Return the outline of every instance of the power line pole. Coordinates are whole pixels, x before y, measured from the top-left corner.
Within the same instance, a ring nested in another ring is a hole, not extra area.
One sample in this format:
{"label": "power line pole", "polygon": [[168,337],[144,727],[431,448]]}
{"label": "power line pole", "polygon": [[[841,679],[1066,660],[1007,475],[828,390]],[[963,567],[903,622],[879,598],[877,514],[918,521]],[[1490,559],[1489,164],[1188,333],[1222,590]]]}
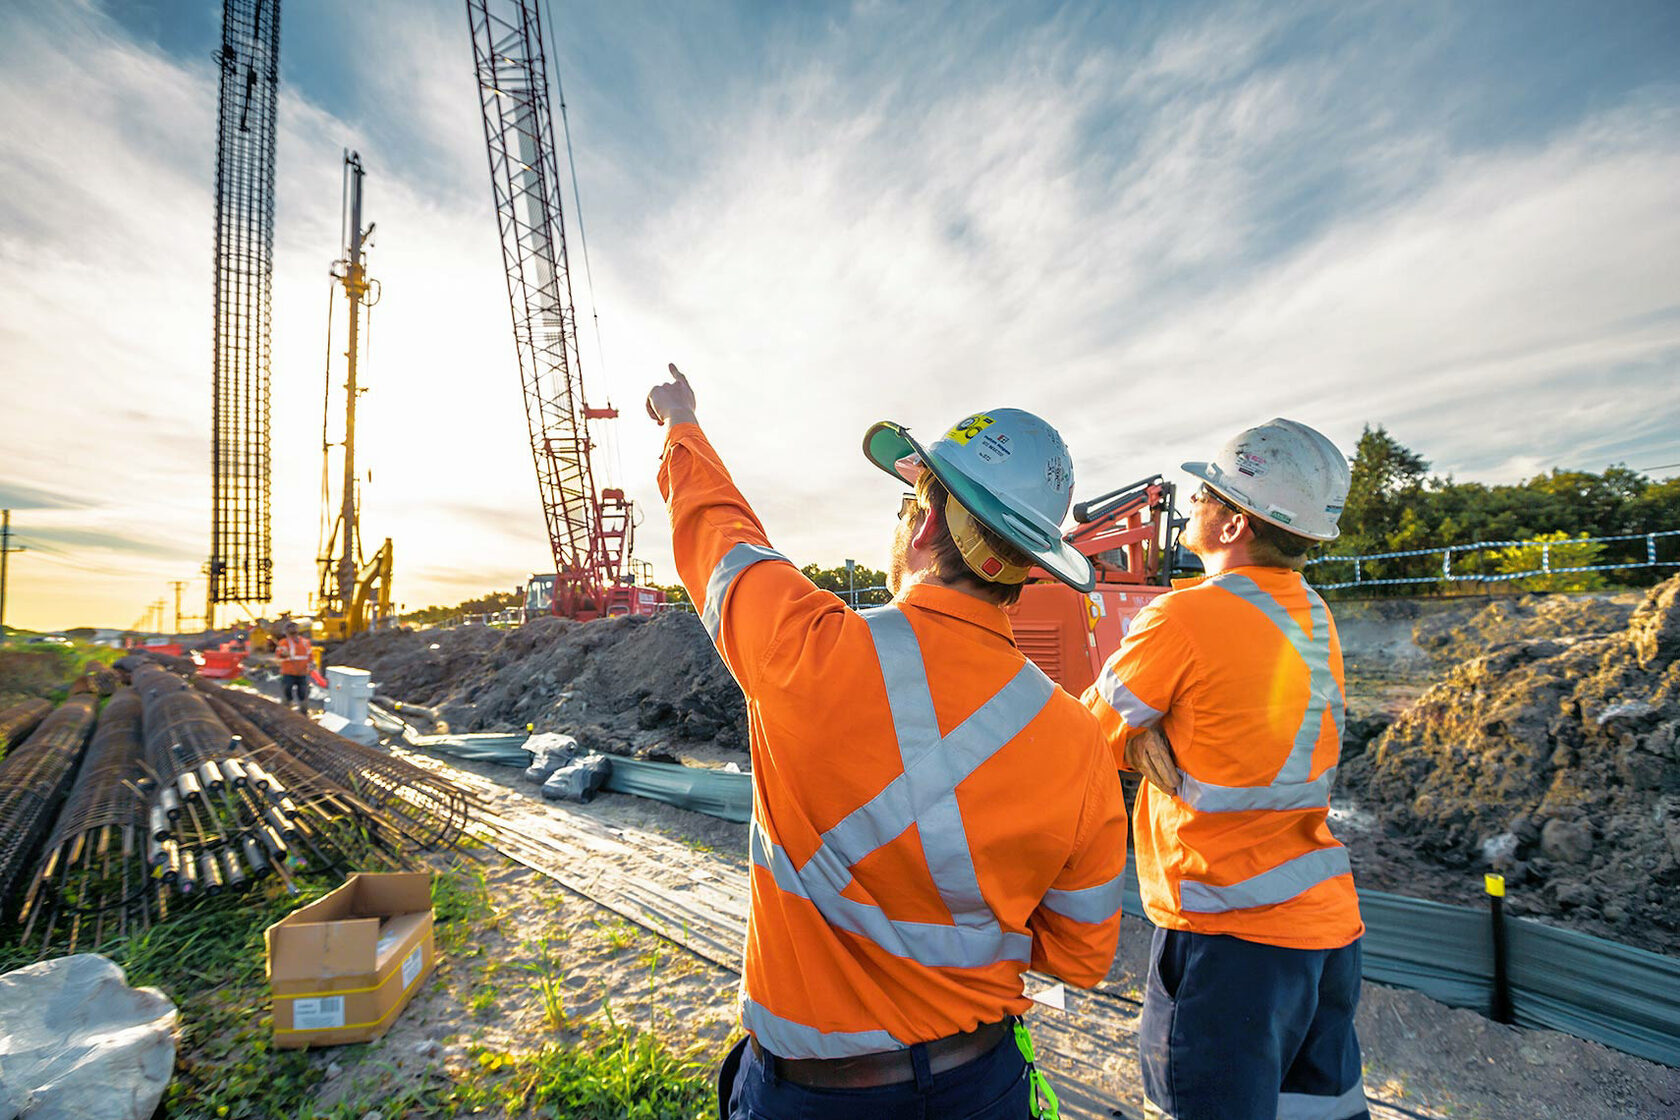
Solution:
{"label": "power line pole", "polygon": [[7,561],[10,553],[26,551],[25,546],[15,546],[11,545],[10,520],[10,509],[0,510],[0,638],[4,633],[4,622],[7,587]]}
{"label": "power line pole", "polygon": [[182,591],[187,581],[176,580],[169,582],[175,593],[175,630],[177,634],[181,633],[181,607]]}

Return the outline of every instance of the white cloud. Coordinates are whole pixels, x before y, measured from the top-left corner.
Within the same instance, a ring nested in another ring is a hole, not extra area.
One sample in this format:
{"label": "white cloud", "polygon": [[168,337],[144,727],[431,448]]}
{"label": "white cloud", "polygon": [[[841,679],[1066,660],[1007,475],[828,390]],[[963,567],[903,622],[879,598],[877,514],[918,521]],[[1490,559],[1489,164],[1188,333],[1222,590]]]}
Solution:
{"label": "white cloud", "polygon": [[[642,507],[641,553],[671,575],[654,475],[660,434],[640,413],[641,393],[673,358],[693,374],[707,427],[783,549],[802,561],[883,563],[897,490],[857,453],[864,427],[889,416],[931,434],[969,408],[1007,403],[1042,411],[1069,436],[1087,495],[1202,455],[1236,428],[1281,412],[1318,424],[1350,448],[1364,422],[1381,422],[1444,472],[1503,481],[1555,463],[1592,469],[1669,446],[1680,423],[1679,124],[1670,87],[1502,147],[1476,147],[1443,131],[1459,91],[1433,91],[1440,113],[1415,115],[1416,93],[1393,85],[1430,42],[1289,55],[1289,27],[1264,6],[1106,39],[1066,12],[1028,30],[868,4],[811,31],[767,36],[760,59],[699,99],[695,74],[739,41],[700,41],[639,16],[631,55],[648,71],[625,77],[649,115],[645,135],[601,136],[599,121],[628,111],[579,100],[623,93],[600,78],[569,86],[584,176],[606,364],[585,327],[585,372],[592,404],[611,399],[624,413],[603,456]],[[456,6],[289,9],[288,52],[378,37],[379,59],[331,106],[309,84],[282,84],[274,312],[275,536],[279,595],[294,607],[314,584],[327,263],[338,254],[339,151],[357,147],[368,168],[368,217],[379,225],[370,268],[386,287],[375,314],[358,459],[375,471],[363,505],[367,539],[395,537],[400,601],[444,602],[519,581],[545,557],[463,21]],[[97,499],[94,508],[31,511],[35,526],[181,541],[196,556],[207,533],[206,445],[215,74],[207,59],[174,60],[131,41],[82,5],[0,15],[0,209],[3,482]],[[28,622],[129,621],[184,565],[116,550],[73,555],[105,573],[18,571]],[[649,136],[676,138],[670,155],[647,149]],[[587,323],[579,246],[573,284]]]}

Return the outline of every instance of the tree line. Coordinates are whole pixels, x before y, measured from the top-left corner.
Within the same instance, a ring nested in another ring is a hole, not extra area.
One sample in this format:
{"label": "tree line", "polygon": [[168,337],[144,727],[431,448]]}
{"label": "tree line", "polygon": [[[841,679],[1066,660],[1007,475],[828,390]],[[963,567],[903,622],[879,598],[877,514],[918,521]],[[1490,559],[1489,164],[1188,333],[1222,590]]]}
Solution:
{"label": "tree line", "polygon": [[[1644,539],[1582,544],[1590,538],[1636,535],[1680,529],[1680,477],[1657,481],[1619,464],[1599,473],[1556,469],[1514,484],[1490,485],[1429,474],[1429,461],[1396,440],[1384,427],[1367,425],[1351,461],[1352,483],[1341,522],[1342,536],[1324,552],[1339,557],[1503,541],[1546,542],[1552,569],[1611,564],[1642,564],[1612,573],[1590,572],[1534,576],[1513,582],[1529,590],[1590,590],[1613,583],[1645,586],[1670,576],[1676,569],[1645,566],[1647,544]],[[1488,575],[1525,572],[1541,566],[1539,547],[1491,547],[1453,556],[1456,573]],[[1443,563],[1438,554],[1361,563],[1363,579],[1437,576]],[[1310,578],[1322,583],[1352,578],[1349,561],[1314,564]],[[1680,560],[1680,537],[1658,540],[1658,560]],[[1396,587],[1396,594],[1428,589],[1429,582]]]}

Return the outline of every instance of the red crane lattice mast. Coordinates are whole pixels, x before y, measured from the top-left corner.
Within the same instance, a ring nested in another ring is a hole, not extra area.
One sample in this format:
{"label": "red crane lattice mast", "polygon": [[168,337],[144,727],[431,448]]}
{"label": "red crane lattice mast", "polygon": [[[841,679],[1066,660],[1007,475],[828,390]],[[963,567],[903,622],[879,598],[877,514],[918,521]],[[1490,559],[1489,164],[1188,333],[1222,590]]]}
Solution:
{"label": "red crane lattice mast", "polygon": [[483,120],[530,438],[555,571],[551,611],[583,620],[607,614],[648,613],[656,595],[630,585],[634,508],[621,489],[596,489],[588,422],[616,418],[615,408],[591,408],[585,399],[564,229],[561,187],[553,130],[541,10],[536,0],[467,0]]}

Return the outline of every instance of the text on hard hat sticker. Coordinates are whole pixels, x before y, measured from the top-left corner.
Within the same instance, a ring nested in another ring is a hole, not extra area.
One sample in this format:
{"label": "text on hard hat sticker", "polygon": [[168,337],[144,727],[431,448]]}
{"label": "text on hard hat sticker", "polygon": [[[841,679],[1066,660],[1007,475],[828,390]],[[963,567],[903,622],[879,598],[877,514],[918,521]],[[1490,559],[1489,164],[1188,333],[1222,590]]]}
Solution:
{"label": "text on hard hat sticker", "polygon": [[1244,475],[1257,478],[1266,474],[1268,469],[1265,458],[1245,450],[1239,450],[1236,454],[1237,470]]}
{"label": "text on hard hat sticker", "polygon": [[985,429],[993,424],[993,419],[990,415],[977,414],[961,421],[947,433],[946,438],[960,444],[966,444]]}

